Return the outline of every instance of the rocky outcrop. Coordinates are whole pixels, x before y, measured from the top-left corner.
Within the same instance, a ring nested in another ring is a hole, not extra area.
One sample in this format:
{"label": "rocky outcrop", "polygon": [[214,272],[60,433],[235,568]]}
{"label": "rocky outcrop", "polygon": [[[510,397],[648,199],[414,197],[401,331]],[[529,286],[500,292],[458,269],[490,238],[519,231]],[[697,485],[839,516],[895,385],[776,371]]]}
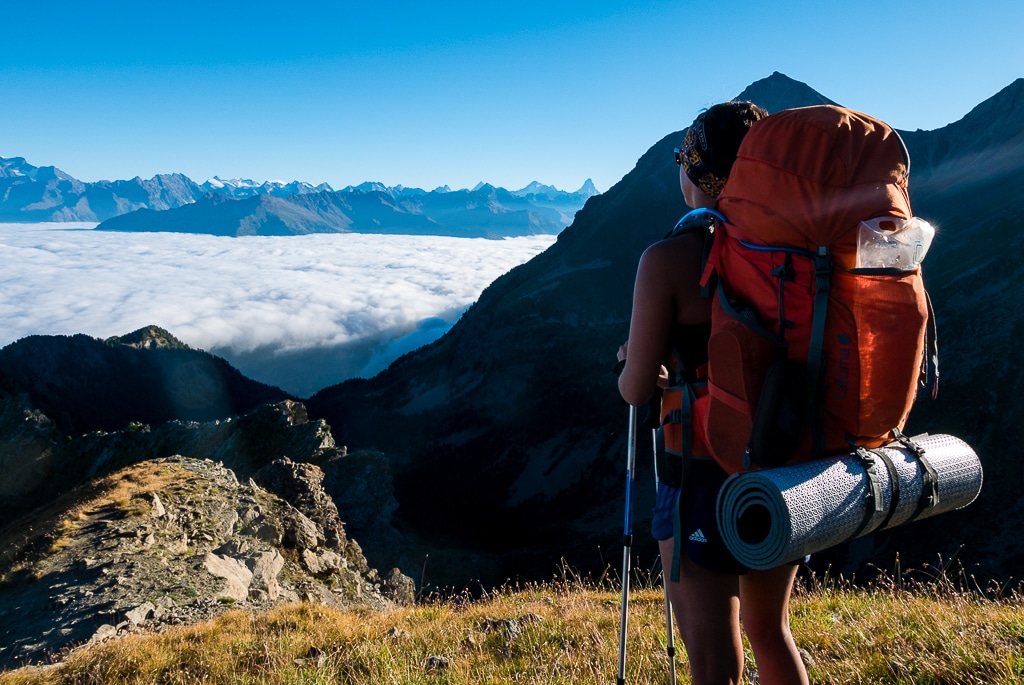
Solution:
{"label": "rocky outcrop", "polygon": [[[258,471],[254,477],[255,483],[280,496],[290,502],[307,521],[311,521],[324,534],[324,543],[331,547],[343,547],[346,541],[342,523],[335,504],[322,487],[324,476],[323,470],[314,464],[296,463],[285,457],[272,462]],[[309,533],[304,533],[296,531],[285,538],[308,537]],[[308,530],[309,526],[300,526],[295,527]]]}
{"label": "rocky outcrop", "polygon": [[[0,537],[0,668],[60,658],[66,650],[118,636],[204,620],[232,606],[256,610],[279,602],[300,601],[381,608],[415,601],[415,583],[395,567],[382,578],[350,535],[331,496],[324,488],[325,468],[332,472],[348,458],[347,450],[337,447],[325,422],[309,420],[304,405],[290,400],[260,406],[247,414],[208,422],[173,421],[156,425],[130,423],[124,430],[67,436],[23,394],[6,392],[0,382]],[[153,335],[136,341],[146,350]]]}
{"label": "rocky outcrop", "polygon": [[72,437],[59,430],[47,416],[33,406],[27,395],[5,393],[0,386],[0,467],[6,475],[0,487],[0,520],[13,518],[36,502],[53,499],[74,486],[142,460],[179,455],[222,462],[246,480],[269,462],[286,455],[300,461],[328,461],[338,453],[329,429],[324,421],[309,421],[304,405],[290,400],[259,406],[246,414],[207,422],[173,421],[157,425],[130,423],[122,430],[112,432],[96,431]]}
{"label": "rocky outcrop", "polygon": [[59,432],[51,419],[34,407],[25,395],[9,395],[0,388],[0,473],[4,474],[0,481],[0,514],[4,514],[4,506],[20,502],[36,490],[47,480],[49,473],[48,467],[59,448]]}
{"label": "rocky outcrop", "polygon": [[340,606],[366,606],[379,609],[414,601],[413,581],[394,568],[383,579],[368,565],[357,544],[348,538],[332,501],[321,488],[323,473],[318,467],[284,458],[271,463],[252,479],[241,483],[233,471],[214,461],[174,456],[137,463],[78,487],[0,531],[0,668],[54,659],[75,646],[171,624],[186,624],[209,618],[232,606],[257,610],[280,602],[309,601]]}
{"label": "rocky outcrop", "polygon": [[373,451],[361,450],[345,454],[345,458],[332,459],[326,465],[323,487],[336,505],[350,535],[356,539],[370,563],[382,569],[397,564],[404,568],[415,568],[422,564],[423,558],[415,555],[413,543],[392,524],[398,508],[389,460],[385,454]]}

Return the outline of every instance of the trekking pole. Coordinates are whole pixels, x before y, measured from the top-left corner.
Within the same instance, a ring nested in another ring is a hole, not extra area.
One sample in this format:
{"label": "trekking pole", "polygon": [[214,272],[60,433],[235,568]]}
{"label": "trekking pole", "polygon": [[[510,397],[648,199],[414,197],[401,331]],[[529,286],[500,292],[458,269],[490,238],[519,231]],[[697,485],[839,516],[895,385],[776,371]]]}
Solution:
{"label": "trekking pole", "polygon": [[667,638],[666,651],[670,675],[670,681],[672,685],[676,685],[677,681],[676,674],[675,652],[674,629],[673,625],[672,608],[669,596],[668,579],[664,571],[664,562],[662,568],[663,581],[665,596],[665,603],[664,601]]}
{"label": "trekking pole", "polygon": [[[665,566],[664,559],[661,559],[664,594],[664,602],[666,629],[666,652],[669,669],[671,685],[677,684],[675,657],[675,646],[672,609],[669,593],[669,577],[665,572]],[[651,429],[652,452],[654,464],[655,495],[657,499],[659,478],[658,463],[658,447],[657,432],[661,419],[661,393],[659,392],[649,402],[647,408],[646,426]]]}
{"label": "trekking pole", "polygon": [[617,685],[625,685],[625,658],[631,561],[633,486],[636,449],[636,408],[630,404],[628,431],[626,497],[623,542],[622,586]]}
{"label": "trekking pole", "polygon": [[[676,685],[677,681],[676,672],[674,631],[672,609],[669,592],[669,577],[666,573],[664,559],[661,559],[664,594],[664,603],[667,641],[666,646],[666,652],[669,668],[671,685]],[[656,494],[658,482],[657,453],[657,429],[652,429],[652,438],[654,461],[655,484]]]}

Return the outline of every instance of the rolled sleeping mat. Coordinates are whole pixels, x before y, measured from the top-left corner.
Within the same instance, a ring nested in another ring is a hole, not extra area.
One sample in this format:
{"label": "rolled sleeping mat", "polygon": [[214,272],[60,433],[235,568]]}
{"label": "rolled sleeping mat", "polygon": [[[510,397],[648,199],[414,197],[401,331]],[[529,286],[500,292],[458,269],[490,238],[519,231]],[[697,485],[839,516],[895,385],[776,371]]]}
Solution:
{"label": "rolled sleeping mat", "polygon": [[728,548],[740,563],[755,569],[769,569],[869,533],[897,526],[967,506],[977,498],[982,485],[982,466],[974,450],[959,438],[947,435],[923,435],[877,448],[770,469],[733,474],[723,483],[717,502],[718,525]]}

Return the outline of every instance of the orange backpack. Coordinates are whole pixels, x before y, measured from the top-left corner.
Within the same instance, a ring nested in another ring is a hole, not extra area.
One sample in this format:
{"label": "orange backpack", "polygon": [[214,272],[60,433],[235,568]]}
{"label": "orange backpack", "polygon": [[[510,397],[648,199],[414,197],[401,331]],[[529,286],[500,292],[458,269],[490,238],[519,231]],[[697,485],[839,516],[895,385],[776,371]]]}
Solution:
{"label": "orange backpack", "polygon": [[[714,239],[701,284],[714,289],[706,394],[693,400],[693,430],[728,473],[881,446],[901,434],[920,384],[926,384],[928,349],[938,378],[933,321],[919,263],[931,240],[930,226],[912,216],[907,189],[909,160],[904,144],[893,128],[870,116],[835,106],[815,106],[782,111],[755,123],[745,138],[715,210],[702,210],[715,216]],[[900,229],[924,230],[924,239],[912,237],[908,246]]]}

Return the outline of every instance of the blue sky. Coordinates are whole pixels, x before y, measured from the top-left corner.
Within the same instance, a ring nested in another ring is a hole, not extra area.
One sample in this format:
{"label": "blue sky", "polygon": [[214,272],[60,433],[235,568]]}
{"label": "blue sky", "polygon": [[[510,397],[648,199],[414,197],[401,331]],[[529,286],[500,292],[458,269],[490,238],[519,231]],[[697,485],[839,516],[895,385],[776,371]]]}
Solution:
{"label": "blue sky", "polygon": [[871,113],[902,129],[935,129],[953,121],[1024,74],[1024,1],[976,2],[861,0],[852,3],[711,1],[589,2],[334,2],[272,3],[255,0],[245,3],[9,2],[0,15],[0,157],[22,156],[37,166],[54,165],[84,181],[181,172],[200,182],[212,176],[328,182],[336,188],[371,180],[393,185],[471,187],[481,180],[516,190],[535,180],[575,191],[589,176],[603,192],[620,179],[655,141],[689,123],[700,108],[738,94],[745,86],[778,70],[841,103]]}

